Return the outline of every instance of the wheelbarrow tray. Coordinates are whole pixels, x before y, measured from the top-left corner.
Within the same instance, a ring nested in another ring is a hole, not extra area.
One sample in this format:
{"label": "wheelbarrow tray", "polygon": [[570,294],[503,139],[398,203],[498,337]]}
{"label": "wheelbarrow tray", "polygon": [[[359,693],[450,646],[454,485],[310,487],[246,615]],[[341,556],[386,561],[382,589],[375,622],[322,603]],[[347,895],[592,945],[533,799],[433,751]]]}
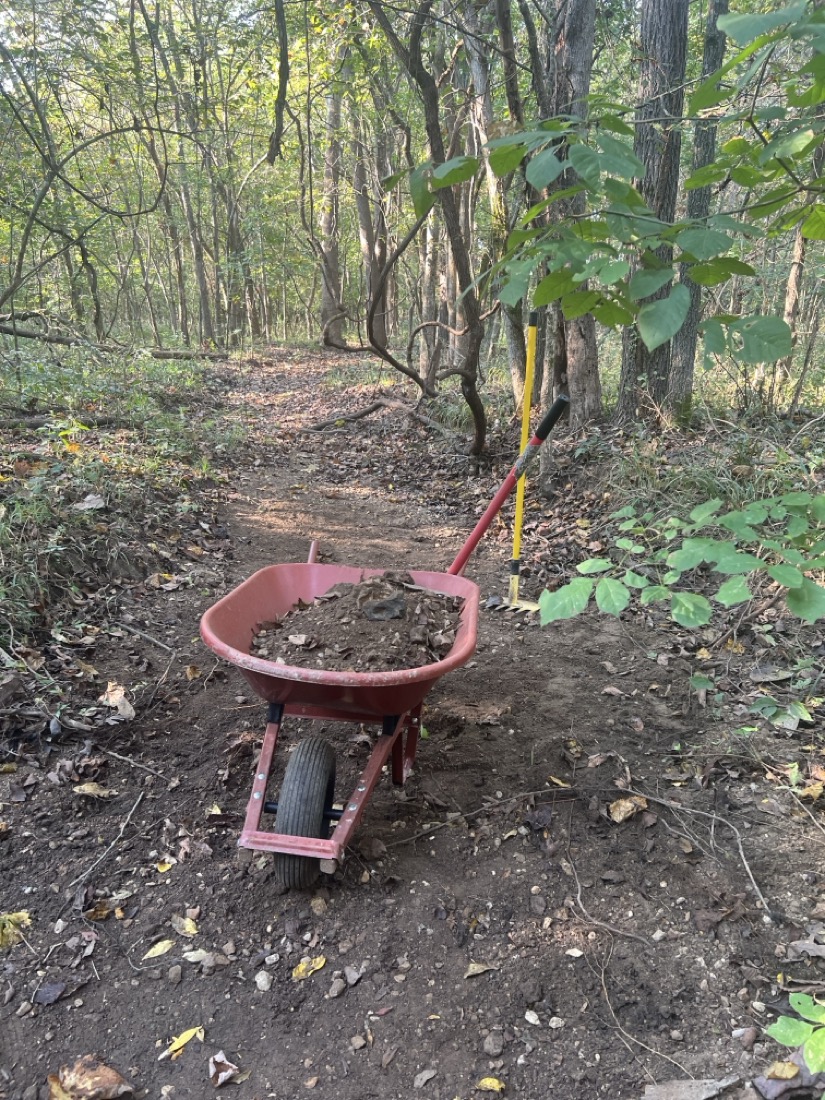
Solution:
{"label": "wheelbarrow tray", "polygon": [[438,678],[466,663],[475,651],[480,590],[474,583],[461,576],[438,572],[409,570],[414,583],[426,589],[464,599],[454,644],[442,660],[416,668],[371,672],[337,671],[289,666],[251,655],[250,646],[262,623],[282,617],[301,600],[308,603],[341,582],[355,584],[367,578],[380,575],[387,570],[314,563],[280,563],[259,570],[216,603],[203,616],[200,629],[203,640],[210,649],[239,668],[256,693],[271,704],[283,704],[290,713],[311,715],[320,709],[338,714],[345,720],[373,720],[408,712],[420,704]]}

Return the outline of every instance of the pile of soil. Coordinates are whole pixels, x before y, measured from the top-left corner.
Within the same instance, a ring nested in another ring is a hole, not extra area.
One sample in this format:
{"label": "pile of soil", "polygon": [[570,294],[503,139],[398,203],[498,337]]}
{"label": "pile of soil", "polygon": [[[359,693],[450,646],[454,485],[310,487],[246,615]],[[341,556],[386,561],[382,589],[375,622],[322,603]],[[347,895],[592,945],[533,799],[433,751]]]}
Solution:
{"label": "pile of soil", "polygon": [[336,671],[388,671],[420,667],[443,659],[454,645],[464,599],[430,590],[417,585],[408,573],[388,572],[355,584],[343,583],[336,585],[308,605],[302,601],[280,620],[264,622],[252,642],[251,654],[277,663]]}

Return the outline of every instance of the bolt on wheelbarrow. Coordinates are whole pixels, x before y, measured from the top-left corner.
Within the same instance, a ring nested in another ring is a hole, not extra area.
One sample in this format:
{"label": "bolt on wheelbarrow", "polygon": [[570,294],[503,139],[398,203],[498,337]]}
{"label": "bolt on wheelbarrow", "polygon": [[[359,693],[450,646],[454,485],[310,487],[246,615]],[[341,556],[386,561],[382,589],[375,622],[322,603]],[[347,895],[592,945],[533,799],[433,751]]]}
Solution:
{"label": "bolt on wheelbarrow", "polygon": [[[394,784],[402,786],[414,766],[421,723],[422,702],[438,679],[469,661],[475,649],[480,589],[461,575],[470,555],[568,404],[567,397],[559,397],[551,407],[446,573],[415,570],[409,571],[415,585],[463,600],[457,633],[451,649],[441,660],[416,668],[364,673],[295,667],[260,658],[249,651],[261,623],[283,617],[301,601],[308,604],[340,583],[357,583],[386,571],[317,563],[317,543],[313,542],[307,562],[278,564],[259,570],[210,608],[202,617],[200,631],[205,645],[238,668],[255,692],[269,704],[268,719],[239,843],[241,847],[275,854],[276,872],[283,884],[296,889],[310,888],[321,871],[332,872],[343,862],[345,851],[386,765]],[[335,756],[331,745],[322,737],[308,737],[290,753],[277,802],[267,799],[268,778],[285,716],[380,725],[381,729],[366,766],[342,809],[335,809]],[[275,815],[275,831],[261,827],[263,815]]]}

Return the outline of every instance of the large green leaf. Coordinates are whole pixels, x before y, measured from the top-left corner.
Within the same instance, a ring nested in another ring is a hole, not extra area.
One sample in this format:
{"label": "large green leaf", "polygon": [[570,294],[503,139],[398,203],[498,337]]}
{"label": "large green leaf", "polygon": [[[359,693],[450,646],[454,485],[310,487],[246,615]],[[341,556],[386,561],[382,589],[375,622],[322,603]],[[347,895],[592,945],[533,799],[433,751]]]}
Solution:
{"label": "large green leaf", "polygon": [[434,167],[432,171],[432,178],[431,187],[435,190],[455,185],[466,181],[474,176],[478,169],[479,163],[477,158],[470,156],[459,156]]}
{"label": "large green leaf", "polygon": [[815,204],[812,209],[809,215],[803,223],[801,229],[802,236],[808,239],[815,240],[825,240],[825,205],[821,204]]}
{"label": "large green leaf", "polygon": [[705,227],[701,228],[693,227],[680,232],[676,237],[676,242],[680,249],[691,254],[698,260],[707,260],[726,252],[731,247],[732,241],[727,234]]}
{"label": "large green leaf", "polygon": [[415,214],[418,219],[425,216],[432,208],[436,201],[436,197],[430,189],[429,177],[431,169],[431,162],[418,166],[411,171],[409,179],[410,190]]}
{"label": "large green leaf", "polygon": [[669,267],[664,269],[651,269],[637,271],[632,277],[628,285],[628,292],[631,298],[637,300],[645,298],[655,293],[673,279],[673,269]]}
{"label": "large green leaf", "polygon": [[561,300],[561,306],[566,320],[573,320],[588,313],[602,301],[602,295],[596,291],[576,291],[563,296]]}
{"label": "large green leaf", "polygon": [[690,305],[690,293],[684,285],[676,285],[668,297],[641,306],[637,319],[639,333],[648,350],[652,351],[669,341],[680,329],[687,315]]}
{"label": "large green leaf", "polygon": [[504,176],[518,168],[526,153],[525,145],[520,144],[504,145],[490,151],[489,158],[491,168],[497,176]]}
{"label": "large green leaf", "polygon": [[608,559],[598,558],[585,560],[575,567],[579,573],[586,575],[605,572],[613,568],[614,563]]}
{"label": "large green leaf", "polygon": [[564,169],[564,165],[558,159],[553,149],[547,148],[532,158],[528,163],[525,174],[527,181],[538,191],[542,190],[558,178]]}
{"label": "large green leaf", "polygon": [[775,361],[789,356],[792,351],[792,335],[788,324],[781,318],[773,316],[755,316],[743,318],[729,326],[730,331],[741,338],[741,348],[735,356],[743,364],[756,364]]}
{"label": "large green leaf", "polygon": [[713,598],[727,608],[746,602],[753,597],[743,576],[739,575],[731,577],[722,584]]}
{"label": "large green leaf", "polygon": [[641,604],[646,605],[668,599],[672,596],[671,589],[663,585],[653,585],[644,589],[641,594]]}
{"label": "large green leaf", "polygon": [[598,608],[602,612],[617,616],[628,606],[630,599],[630,593],[627,587],[620,581],[607,577],[603,577],[598,581],[595,591],[595,597]]}
{"label": "large green leaf", "polygon": [[633,153],[632,148],[600,130],[595,133],[595,141],[602,151],[602,172],[627,180],[644,177],[646,171],[645,166]]}
{"label": "large green leaf", "polygon": [[797,22],[805,12],[807,5],[801,1],[765,14],[732,14],[718,16],[717,27],[739,45],[743,45],[788,23]]}
{"label": "large green leaf", "polygon": [[801,571],[790,565],[772,565],[767,570],[768,575],[779,584],[792,589],[802,587],[805,578]]}
{"label": "large green leaf", "polygon": [[804,578],[802,585],[788,590],[786,597],[787,606],[791,612],[804,621],[814,623],[825,616],[825,589],[808,578]]}
{"label": "large green leaf", "polygon": [[825,1005],[815,1002],[813,998],[808,994],[796,993],[792,993],[789,998],[791,1008],[800,1016],[804,1019],[819,1024],[825,1024]]}
{"label": "large green leaf", "polygon": [[592,579],[585,577],[573,578],[568,584],[552,592],[544,590],[539,597],[540,619],[542,625],[562,619],[572,618],[584,611],[589,601],[593,589],[594,583]]}
{"label": "large green leaf", "polygon": [[671,616],[678,623],[687,628],[693,628],[705,625],[709,622],[712,616],[712,608],[708,600],[704,597],[693,593],[678,592],[673,594],[671,605]]}
{"label": "large green leaf", "polygon": [[576,286],[572,273],[567,269],[550,273],[539,282],[533,298],[533,303],[535,307],[543,306],[559,298],[564,294],[569,292]]}
{"label": "large green leaf", "polygon": [[825,1028],[820,1028],[804,1043],[804,1056],[807,1064],[812,1073],[818,1074],[825,1070]]}
{"label": "large green leaf", "polygon": [[787,1047],[797,1047],[810,1038],[814,1031],[813,1025],[804,1021],[782,1016],[766,1029],[767,1034],[777,1042]]}

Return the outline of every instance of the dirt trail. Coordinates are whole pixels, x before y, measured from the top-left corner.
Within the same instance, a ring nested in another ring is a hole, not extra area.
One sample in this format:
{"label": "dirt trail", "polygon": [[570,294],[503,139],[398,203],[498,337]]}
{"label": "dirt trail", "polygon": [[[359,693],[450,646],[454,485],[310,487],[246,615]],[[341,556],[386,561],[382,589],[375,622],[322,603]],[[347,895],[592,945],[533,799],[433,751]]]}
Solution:
{"label": "dirt trail", "polygon": [[[771,1056],[746,1030],[767,1020],[765,1005],[778,1003],[776,947],[797,936],[823,901],[813,855],[798,859],[803,826],[769,807],[747,760],[733,755],[705,713],[690,709],[687,662],[674,639],[630,622],[590,618],[541,630],[532,617],[483,610],[476,658],[438,684],[426,703],[426,733],[415,774],[403,791],[381,781],[344,870],[307,895],[281,892],[269,857],[237,852],[236,844],[266,713],[233,669],[217,667],[196,638],[199,615],[221,593],[264,564],[303,559],[316,536],[329,560],[398,569],[446,567],[478,509],[453,502],[423,479],[420,492],[395,485],[396,439],[372,421],[333,441],[274,436],[261,444],[259,466],[234,470],[225,516],[235,554],[215,565],[219,578],[211,588],[162,592],[138,585],[125,611],[146,637],[125,636],[99,669],[103,678],[159,683],[153,700],[134,720],[93,736],[109,756],[75,739],[26,764],[39,781],[25,804],[13,803],[3,785],[2,909],[30,911],[26,942],[0,958],[6,1003],[0,1010],[0,1095],[19,1100],[48,1096],[46,1074],[92,1050],[148,1097],[200,1098],[212,1094],[207,1061],[218,1049],[250,1076],[227,1089],[240,1100],[316,1095],[341,1100],[468,1100],[496,1080],[520,1100],[638,1099],[653,1079],[751,1077]],[[58,756],[78,761],[100,754],[99,780],[115,797],[83,799],[43,778]],[[337,754],[339,798],[364,765],[376,730],[325,724]],[[493,538],[485,543],[466,571],[486,595],[506,592],[506,549]],[[288,379],[277,362],[257,380],[264,412],[237,398],[254,432],[277,412]],[[617,825],[609,807],[635,790],[647,794],[647,807]],[[429,453],[417,428],[404,439],[405,461],[426,471]],[[324,366],[291,364],[288,386],[313,390]],[[755,881],[786,923],[768,923],[741,859],[738,837]],[[173,1037],[196,1025],[205,1028],[175,1059],[157,1060]],[[279,760],[308,732],[307,723],[289,719]],[[297,982],[292,971],[304,956],[325,961],[317,971]],[[38,990],[63,984],[54,1004],[38,1003]],[[357,440],[366,466],[341,461]],[[166,954],[144,957],[161,940],[173,941]],[[482,504],[494,478],[478,479]]]}

